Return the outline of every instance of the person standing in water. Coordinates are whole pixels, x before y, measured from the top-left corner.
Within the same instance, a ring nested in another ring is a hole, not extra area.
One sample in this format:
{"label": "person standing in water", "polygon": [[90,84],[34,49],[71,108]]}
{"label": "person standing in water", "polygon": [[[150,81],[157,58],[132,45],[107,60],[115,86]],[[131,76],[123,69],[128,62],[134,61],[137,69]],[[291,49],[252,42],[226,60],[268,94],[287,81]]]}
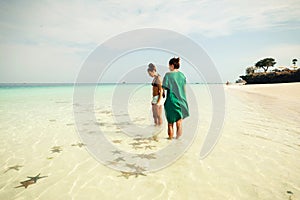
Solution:
{"label": "person standing in water", "polygon": [[160,75],[157,72],[156,67],[154,64],[150,63],[147,70],[149,75],[152,77],[153,77],[152,86],[152,102],[151,100],[153,116],[155,125],[156,125],[160,126],[162,123],[162,100],[164,95],[164,91],[162,88],[162,84]]}
{"label": "person standing in water", "polygon": [[168,134],[169,138],[168,139],[172,140],[174,133],[173,126],[176,122],[176,140],[182,135],[182,120],[189,116],[189,110],[186,98],[186,90],[185,92],[186,79],[185,75],[179,71],[180,65],[180,58],[172,58],[169,62],[169,68],[170,72],[167,72],[164,77],[162,85],[163,89],[167,90],[167,96],[164,104],[165,112],[166,117],[168,122]]}

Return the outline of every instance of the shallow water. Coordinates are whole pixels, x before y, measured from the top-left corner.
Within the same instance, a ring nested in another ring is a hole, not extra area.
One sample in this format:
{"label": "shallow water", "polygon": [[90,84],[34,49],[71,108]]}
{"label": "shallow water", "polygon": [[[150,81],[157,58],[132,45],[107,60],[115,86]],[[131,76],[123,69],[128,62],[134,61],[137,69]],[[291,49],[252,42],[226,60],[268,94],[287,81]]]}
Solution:
{"label": "shallow water", "polygon": [[[184,121],[184,134],[180,142],[175,144],[179,147],[191,136],[193,142],[178,160],[154,172],[142,171],[137,175],[131,175],[126,179],[126,174],[114,169],[114,165],[122,166],[130,172],[131,163],[116,152],[106,162],[107,166],[97,160],[88,148],[81,143],[80,134],[96,135],[99,131],[93,128],[95,124],[111,143],[122,151],[138,154],[153,154],[153,157],[144,158],[139,164],[144,165],[155,159],[159,159],[158,151],[174,143],[167,140],[166,127],[159,129],[153,127],[151,112],[151,89],[149,85],[118,85],[107,85],[97,87],[95,91],[95,105],[87,107],[74,101],[72,84],[62,86],[0,87],[0,199],[102,199],[243,199],[298,199],[300,195],[300,129],[299,125],[300,115],[300,108],[293,99],[274,98],[264,95],[259,95],[225,87],[226,99],[226,113],[222,135],[213,151],[203,160],[199,160],[199,154],[211,121],[213,111],[209,92],[205,85],[191,85],[188,89],[188,97],[196,96],[197,104],[189,103],[192,115]],[[35,176],[39,174],[46,177],[27,187],[15,188],[29,176]],[[95,121],[75,121],[73,105],[79,112],[95,116]],[[146,140],[139,140],[146,131],[154,131],[158,138]],[[132,137],[125,133],[141,129],[129,129],[134,126],[146,130]],[[193,124],[199,120],[195,138],[193,138]],[[127,99],[122,97],[122,91],[132,91]],[[93,86],[81,86],[88,90]],[[113,96],[118,101],[112,101]],[[142,144],[132,144],[138,141]]]}

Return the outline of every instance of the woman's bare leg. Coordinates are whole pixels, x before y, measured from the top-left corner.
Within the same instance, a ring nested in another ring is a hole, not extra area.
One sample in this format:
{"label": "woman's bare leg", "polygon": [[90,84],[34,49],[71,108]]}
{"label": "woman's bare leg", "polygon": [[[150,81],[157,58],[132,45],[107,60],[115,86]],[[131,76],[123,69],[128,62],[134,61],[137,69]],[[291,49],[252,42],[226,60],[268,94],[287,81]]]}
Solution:
{"label": "woman's bare leg", "polygon": [[152,105],[152,111],[155,125],[158,125],[157,109],[157,105],[153,104]]}
{"label": "woman's bare leg", "polygon": [[181,119],[177,121],[176,122],[176,126],[177,130],[176,135],[176,139],[180,139],[179,138],[182,134],[182,119]]}
{"label": "woman's bare leg", "polygon": [[163,123],[162,118],[162,105],[158,105],[157,108],[157,115],[158,125],[162,125],[162,121]]}
{"label": "woman's bare leg", "polygon": [[169,138],[168,139],[172,140],[173,138],[173,123],[168,123],[168,132]]}

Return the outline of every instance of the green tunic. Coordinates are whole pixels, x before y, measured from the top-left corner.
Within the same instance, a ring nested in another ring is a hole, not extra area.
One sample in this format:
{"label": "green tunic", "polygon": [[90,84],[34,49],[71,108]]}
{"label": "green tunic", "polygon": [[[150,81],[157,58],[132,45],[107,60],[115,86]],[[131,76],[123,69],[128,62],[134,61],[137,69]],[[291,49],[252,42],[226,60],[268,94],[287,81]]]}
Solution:
{"label": "green tunic", "polygon": [[179,119],[183,119],[189,116],[189,110],[186,98],[185,87],[186,82],[186,78],[182,72],[178,71],[176,72],[169,72],[165,74],[162,87],[167,90],[167,96],[166,100],[164,104],[165,112],[168,123],[173,123],[179,120]]}

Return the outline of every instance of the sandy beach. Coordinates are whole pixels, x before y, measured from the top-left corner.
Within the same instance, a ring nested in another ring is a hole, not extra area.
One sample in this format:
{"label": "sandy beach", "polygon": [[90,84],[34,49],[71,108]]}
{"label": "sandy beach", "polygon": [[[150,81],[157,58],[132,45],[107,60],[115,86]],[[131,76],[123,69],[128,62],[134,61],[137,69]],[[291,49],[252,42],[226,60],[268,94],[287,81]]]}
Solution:
{"label": "sandy beach", "polygon": [[[183,138],[189,134],[191,129],[190,125],[196,118],[200,118],[196,135],[192,143],[179,159],[167,166],[155,172],[140,171],[136,174],[127,174],[114,169],[99,162],[89,152],[88,148],[80,139],[74,118],[73,107],[73,88],[69,86],[59,87],[26,87],[0,88],[0,164],[0,199],[121,199],[179,199],[212,199],[230,199],[234,200],[253,199],[273,200],[278,199],[291,199],[295,200],[300,198],[300,107],[298,103],[300,96],[300,83],[289,83],[285,84],[255,85],[224,85],[226,106],[224,124],[221,137],[212,152],[203,160],[199,159],[200,150],[211,122],[212,110],[210,95],[205,85],[190,85],[191,91],[197,94],[197,105],[189,105],[191,110],[198,106],[199,116],[191,116],[184,121],[183,128]],[[116,124],[111,109],[112,95],[107,88],[98,88],[95,94],[95,110],[85,112],[94,112],[103,133],[121,151],[145,154],[153,154],[171,144],[166,139],[166,120],[163,128],[156,137],[135,145],[136,138],[131,138],[122,133],[123,124]],[[128,112],[133,123],[137,124],[142,127],[153,125],[150,109],[151,86],[147,85],[141,88],[137,93],[133,95],[128,103]],[[110,165],[122,165],[134,168],[134,163],[129,163],[115,152],[110,161]],[[87,124],[83,131],[88,134],[94,134]]]}

